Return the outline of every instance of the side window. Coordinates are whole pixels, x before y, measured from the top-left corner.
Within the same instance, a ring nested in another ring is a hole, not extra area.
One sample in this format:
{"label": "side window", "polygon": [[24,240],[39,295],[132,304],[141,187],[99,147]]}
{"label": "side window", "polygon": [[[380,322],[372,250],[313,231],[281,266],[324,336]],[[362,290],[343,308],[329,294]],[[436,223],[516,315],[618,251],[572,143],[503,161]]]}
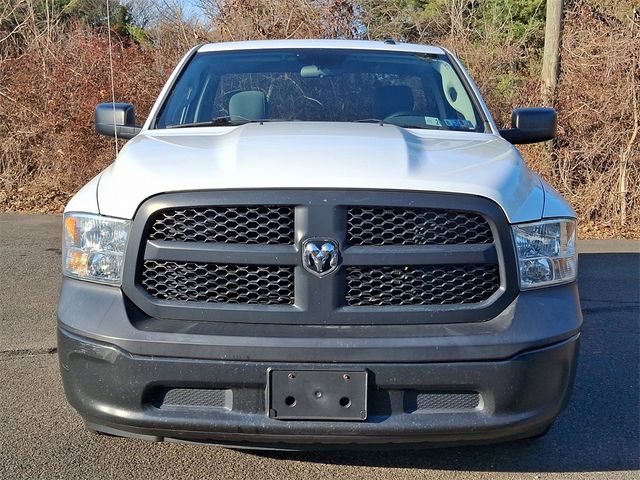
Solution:
{"label": "side window", "polygon": [[192,103],[194,94],[196,87],[192,82],[187,83],[181,83],[174,93],[172,98],[174,99],[162,116],[162,122],[163,126],[185,123],[189,121],[189,117],[190,107]]}
{"label": "side window", "polygon": [[206,64],[201,59],[196,58],[176,84],[171,94],[171,101],[166,103],[158,118],[157,127],[164,128],[167,126],[207,120],[211,112],[211,108],[207,108],[205,96],[210,94],[212,81],[213,80]]}
{"label": "side window", "polygon": [[193,122],[196,114],[196,94],[201,91],[199,84],[199,76],[195,76],[191,75],[180,82],[173,94],[174,99],[163,117],[166,125],[183,124],[181,123]]}

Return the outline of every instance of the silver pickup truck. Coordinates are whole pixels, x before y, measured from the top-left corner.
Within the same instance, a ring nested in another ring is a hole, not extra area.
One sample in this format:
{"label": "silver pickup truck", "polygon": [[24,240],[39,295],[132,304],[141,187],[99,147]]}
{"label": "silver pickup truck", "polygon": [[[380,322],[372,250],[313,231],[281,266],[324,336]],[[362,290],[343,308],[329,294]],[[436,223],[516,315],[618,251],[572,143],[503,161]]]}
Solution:
{"label": "silver pickup truck", "polygon": [[63,281],[58,312],[59,359],[67,398],[93,431],[160,441],[166,439],[269,448],[302,448],[321,445],[372,444],[444,445],[516,439],[543,435],[567,403],[572,386],[582,319],[576,282],[576,214],[557,192],[526,167],[515,145],[551,140],[556,132],[556,111],[545,108],[519,108],[512,113],[513,128],[499,131],[470,76],[453,54],[439,47],[384,42],[324,41],[263,41],[201,45],[191,50],[176,67],[143,126],[136,125],[133,105],[122,103],[98,104],[95,114],[97,132],[128,140],[116,160],[71,199],[64,214]]}

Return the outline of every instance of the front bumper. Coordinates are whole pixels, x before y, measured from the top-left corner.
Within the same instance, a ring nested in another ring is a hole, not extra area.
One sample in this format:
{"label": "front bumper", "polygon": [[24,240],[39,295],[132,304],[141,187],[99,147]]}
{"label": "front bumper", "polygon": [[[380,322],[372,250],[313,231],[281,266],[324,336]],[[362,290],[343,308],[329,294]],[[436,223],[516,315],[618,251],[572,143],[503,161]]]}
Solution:
{"label": "front bumper", "polygon": [[[419,444],[440,445],[489,442],[527,437],[543,432],[564,408],[572,388],[582,318],[575,284],[524,292],[503,312],[490,321],[471,323],[341,328],[298,326],[238,325],[207,322],[169,321],[146,317],[118,289],[65,278],[58,313],[58,347],[62,378],[67,398],[92,429],[112,434],[158,440],[169,439],[272,448],[289,448],[293,445],[343,444]],[[368,371],[368,414],[365,421],[285,421],[269,417],[266,390],[268,369]],[[479,402],[471,407],[445,403],[435,408],[417,408],[417,394],[453,395],[470,392],[478,396]],[[163,395],[171,389],[195,393],[196,403],[164,402]],[[198,403],[199,396],[211,391],[225,392],[217,404]]]}
{"label": "front bumper", "polygon": [[[548,347],[522,353],[510,359],[500,361],[411,364],[314,364],[259,362],[214,361],[132,355],[113,346],[88,340],[60,329],[58,338],[60,363],[66,396],[92,429],[108,433],[160,441],[166,439],[209,442],[231,445],[250,444],[280,449],[286,444],[343,444],[360,443],[375,444],[402,443],[449,444],[487,442],[528,437],[544,431],[564,408],[569,396],[575,371],[578,336]],[[265,388],[269,368],[300,370],[322,369],[335,370],[358,370],[365,367],[369,374],[369,416],[364,422],[338,421],[285,421],[269,418],[266,405]],[[157,401],[156,393],[168,388],[195,389],[224,389],[231,392],[231,402],[223,406],[163,405]],[[416,392],[478,392],[481,398],[477,407],[469,409],[416,409],[410,400]]]}

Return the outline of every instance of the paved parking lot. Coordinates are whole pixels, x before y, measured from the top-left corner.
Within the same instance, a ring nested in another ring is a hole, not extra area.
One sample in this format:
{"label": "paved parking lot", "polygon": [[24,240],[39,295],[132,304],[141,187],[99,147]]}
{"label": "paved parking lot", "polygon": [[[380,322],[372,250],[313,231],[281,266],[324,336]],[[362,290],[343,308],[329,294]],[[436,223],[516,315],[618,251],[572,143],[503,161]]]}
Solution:
{"label": "paved parking lot", "polygon": [[409,452],[248,453],[205,446],[162,443],[158,444],[94,435],[85,431],[78,415],[65,403],[55,353],[55,306],[59,284],[59,261],[60,218],[51,216],[0,215],[0,430],[0,479],[88,479],[202,479],[209,478],[242,479],[272,478],[277,479],[351,478],[384,479],[545,479],[549,478],[602,479],[637,479],[640,466],[640,241],[581,242],[580,285],[585,321],[576,386],[570,405],[545,439],[479,447],[438,449]]}

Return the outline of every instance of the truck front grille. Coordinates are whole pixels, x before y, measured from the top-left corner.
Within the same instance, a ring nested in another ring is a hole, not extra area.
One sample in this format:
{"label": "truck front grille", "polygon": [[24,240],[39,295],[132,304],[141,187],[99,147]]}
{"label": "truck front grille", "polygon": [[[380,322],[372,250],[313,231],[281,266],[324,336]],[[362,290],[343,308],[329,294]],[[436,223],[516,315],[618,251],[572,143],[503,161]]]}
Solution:
{"label": "truck front grille", "polygon": [[477,303],[485,301],[493,295],[500,287],[499,269],[497,265],[487,264],[483,265],[445,265],[390,267],[348,267],[346,274],[346,301],[348,306],[397,306],[420,305],[444,305]]}
{"label": "truck front grille", "polygon": [[174,262],[144,261],[142,273],[142,284],[153,297],[162,300],[214,303],[271,305],[292,305],[294,301],[294,280],[293,267],[209,264],[186,262]]}
{"label": "truck front grille", "polygon": [[493,242],[493,236],[488,221],[479,214],[450,210],[415,208],[351,207],[347,209],[347,242],[352,245],[436,245],[459,244],[485,244]]}
{"label": "truck front grille", "polygon": [[[513,301],[518,292],[517,267],[510,228],[502,209],[489,200],[473,196],[409,192],[297,190],[192,192],[159,195],[144,202],[134,220],[127,253],[123,289],[129,298],[149,316],[164,319],[222,322],[226,324],[251,323],[310,325],[346,325],[448,323],[482,321],[493,318]],[[336,271],[321,276],[303,261],[302,246],[306,241],[333,242],[340,252]]]}
{"label": "truck front grille", "polygon": [[294,209],[290,206],[222,206],[218,207],[166,209],[156,213],[153,218],[149,238],[155,240],[183,242],[225,243],[252,244],[279,244],[292,245],[294,238]]}

